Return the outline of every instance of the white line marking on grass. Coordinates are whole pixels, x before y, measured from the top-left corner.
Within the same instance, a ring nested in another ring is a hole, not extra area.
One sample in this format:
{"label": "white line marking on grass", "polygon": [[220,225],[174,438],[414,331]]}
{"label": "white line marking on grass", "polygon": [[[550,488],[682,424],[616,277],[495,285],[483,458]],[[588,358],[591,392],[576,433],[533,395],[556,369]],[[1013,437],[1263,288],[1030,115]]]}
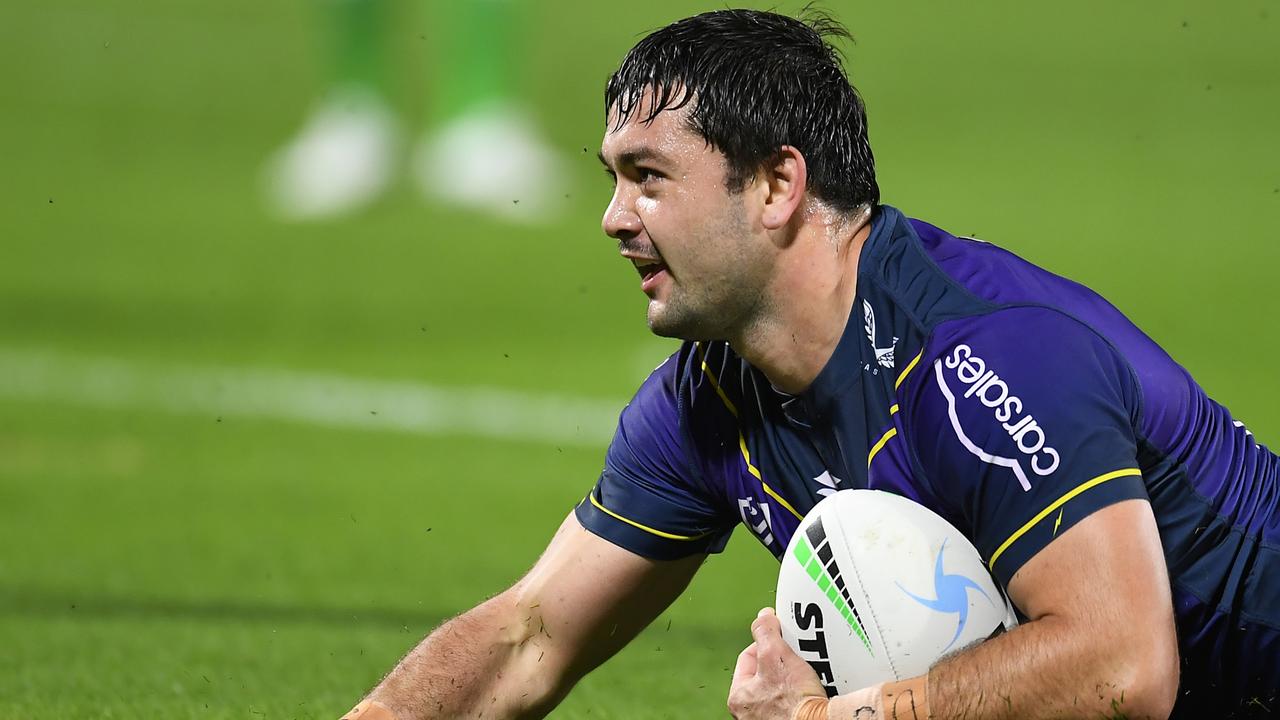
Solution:
{"label": "white line marking on grass", "polygon": [[468,436],[597,447],[611,439],[623,403],[579,397],[535,394],[490,387],[440,387],[417,382],[377,380],[338,375],[275,369],[146,364],[115,358],[75,356],[56,352],[0,348],[0,397],[112,409],[144,409],[176,414],[257,418],[331,427],[397,431],[436,436]]}

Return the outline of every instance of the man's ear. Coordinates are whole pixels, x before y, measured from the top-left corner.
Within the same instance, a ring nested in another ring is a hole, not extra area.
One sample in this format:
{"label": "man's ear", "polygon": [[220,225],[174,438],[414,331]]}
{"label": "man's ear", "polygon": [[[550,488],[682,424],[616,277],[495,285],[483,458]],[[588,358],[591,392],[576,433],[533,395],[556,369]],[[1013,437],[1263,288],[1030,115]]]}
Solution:
{"label": "man's ear", "polygon": [[765,227],[770,230],[776,230],[784,227],[792,220],[804,197],[807,187],[807,166],[804,156],[793,146],[782,146],[762,170],[767,192],[761,218]]}

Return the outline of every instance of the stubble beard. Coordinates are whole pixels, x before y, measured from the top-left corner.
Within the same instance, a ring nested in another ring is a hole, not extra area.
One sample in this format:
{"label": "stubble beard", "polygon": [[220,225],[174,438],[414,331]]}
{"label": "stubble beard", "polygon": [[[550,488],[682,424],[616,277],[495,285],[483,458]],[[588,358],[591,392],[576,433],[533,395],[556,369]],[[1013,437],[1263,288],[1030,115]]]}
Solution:
{"label": "stubble beard", "polygon": [[673,291],[665,306],[660,308],[651,301],[648,310],[647,318],[649,329],[658,336],[690,341],[711,341],[721,339],[722,332],[709,322],[705,312],[693,308]]}
{"label": "stubble beard", "polygon": [[683,287],[673,275],[667,298],[661,307],[650,300],[647,313],[648,326],[655,335],[690,341],[732,341],[749,325],[761,306],[763,281],[759,266],[759,258],[752,257],[744,208],[740,202],[730,204],[724,216],[710,227],[706,235],[733,239],[713,245],[726,247],[725,257],[720,258],[720,272],[696,286]]}

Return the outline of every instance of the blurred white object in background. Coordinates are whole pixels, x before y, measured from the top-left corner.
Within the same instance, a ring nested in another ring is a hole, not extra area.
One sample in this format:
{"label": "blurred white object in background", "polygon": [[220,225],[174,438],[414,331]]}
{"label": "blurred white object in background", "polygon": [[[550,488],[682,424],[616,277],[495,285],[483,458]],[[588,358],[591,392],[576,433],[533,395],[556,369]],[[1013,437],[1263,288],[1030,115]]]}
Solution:
{"label": "blurred white object in background", "polygon": [[298,221],[327,219],[359,210],[375,200],[389,185],[398,164],[397,154],[401,148],[400,133],[394,114],[377,94],[360,88],[346,88],[332,91],[317,105],[296,136],[272,156],[266,167],[266,197],[271,208],[281,219]]}
{"label": "blurred white object in background", "polygon": [[561,158],[545,141],[525,112],[510,104],[492,104],[460,116],[439,129],[425,134],[415,153],[414,170],[421,189],[430,199],[481,210],[515,222],[535,224],[553,220],[562,208],[567,181]]}

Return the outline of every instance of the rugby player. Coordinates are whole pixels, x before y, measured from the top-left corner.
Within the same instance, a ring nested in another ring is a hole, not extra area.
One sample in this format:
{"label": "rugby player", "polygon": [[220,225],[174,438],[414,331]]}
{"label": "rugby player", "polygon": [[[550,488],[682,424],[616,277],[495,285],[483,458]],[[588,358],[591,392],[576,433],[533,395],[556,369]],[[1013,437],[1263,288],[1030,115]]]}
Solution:
{"label": "rugby player", "polygon": [[350,715],[354,719],[545,715],[581,676],[621,648],[681,592],[707,554],[720,551],[739,522],[777,557],[807,510],[833,489],[872,488],[902,494],[939,513],[972,540],[1022,616],[1019,627],[935,664],[926,675],[829,699],[814,672],[782,642],[777,618],[766,608],[751,627],[755,642],[738,658],[728,705],[737,718],[1215,718],[1262,716],[1280,705],[1280,462],[1156,344],[1099,295],[989,244],[957,237],[880,202],[863,106],[828,40],[847,34],[833,20],[812,14],[802,21],[765,12],[726,10],[698,15],[656,31],[631,50],[607,85],[602,159],[616,186],[602,225],[640,276],[651,331],[687,342],[646,380],[625,409],[597,484],[563,524],[536,565],[510,589],[443,625],[412,650]]}

